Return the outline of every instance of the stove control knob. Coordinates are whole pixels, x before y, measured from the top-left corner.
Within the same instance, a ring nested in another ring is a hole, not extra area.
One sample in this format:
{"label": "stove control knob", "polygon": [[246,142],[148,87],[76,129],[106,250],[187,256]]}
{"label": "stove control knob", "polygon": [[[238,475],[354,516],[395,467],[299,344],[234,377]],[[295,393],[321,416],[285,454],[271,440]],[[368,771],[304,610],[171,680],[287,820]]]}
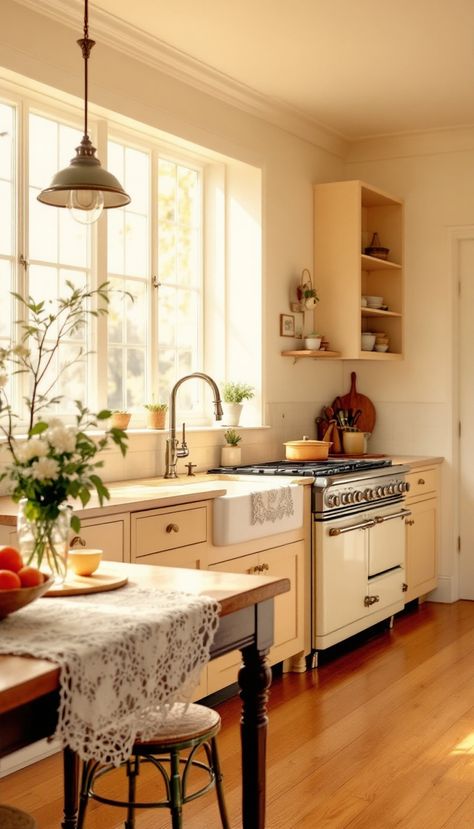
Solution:
{"label": "stove control knob", "polygon": [[339,496],[334,494],[330,494],[327,498],[327,503],[329,507],[335,507],[339,506],[340,502],[340,500]]}
{"label": "stove control knob", "polygon": [[399,493],[403,493],[405,490],[405,486],[403,482],[399,482],[397,485],[397,490]]}
{"label": "stove control knob", "polygon": [[376,493],[377,497],[382,497],[384,493],[383,488],[382,486],[378,486],[376,489]]}
{"label": "stove control knob", "polygon": [[344,492],[341,496],[341,501],[343,505],[347,505],[349,502],[348,498],[349,494],[350,493]]}
{"label": "stove control knob", "polygon": [[369,500],[372,498],[372,490],[368,488],[366,488],[363,494],[364,500],[368,501]]}
{"label": "stove control knob", "polygon": [[355,499],[357,503],[359,503],[364,500],[364,494],[362,491],[358,490],[355,494]]}
{"label": "stove control knob", "polygon": [[383,488],[383,495],[386,496],[390,494],[390,486],[386,485]]}

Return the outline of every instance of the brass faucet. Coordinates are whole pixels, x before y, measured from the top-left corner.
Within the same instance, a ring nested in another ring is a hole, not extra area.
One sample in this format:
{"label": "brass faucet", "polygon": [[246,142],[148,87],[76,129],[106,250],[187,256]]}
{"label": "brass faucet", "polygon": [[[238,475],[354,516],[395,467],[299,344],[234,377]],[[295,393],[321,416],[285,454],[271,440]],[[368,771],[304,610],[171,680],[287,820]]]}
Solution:
{"label": "brass faucet", "polygon": [[185,437],[185,425],[183,422],[182,442],[180,444],[176,437],[176,394],[178,389],[186,380],[200,378],[209,384],[214,394],[214,399],[215,419],[221,421],[223,414],[220,395],[218,387],[214,380],[207,374],[200,372],[195,372],[179,379],[175,384],[171,392],[170,399],[170,420],[169,437],[166,442],[166,455],[165,459],[166,469],[164,478],[177,478],[176,466],[178,458],[188,457],[189,451]]}

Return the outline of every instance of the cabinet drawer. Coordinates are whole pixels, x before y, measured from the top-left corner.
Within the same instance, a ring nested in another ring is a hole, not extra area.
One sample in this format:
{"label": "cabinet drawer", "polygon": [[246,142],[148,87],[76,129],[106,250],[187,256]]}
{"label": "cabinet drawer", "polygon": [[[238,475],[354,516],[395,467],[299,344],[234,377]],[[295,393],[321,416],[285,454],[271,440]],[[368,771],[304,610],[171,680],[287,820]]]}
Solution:
{"label": "cabinet drawer", "polygon": [[410,486],[407,496],[407,500],[426,494],[436,492],[438,485],[438,471],[435,467],[430,469],[421,469],[407,474],[406,479]]}
{"label": "cabinet drawer", "polygon": [[206,507],[202,506],[179,511],[153,512],[132,517],[132,534],[135,540],[134,549],[134,558],[145,556],[158,552],[200,543],[207,541],[207,514]]}

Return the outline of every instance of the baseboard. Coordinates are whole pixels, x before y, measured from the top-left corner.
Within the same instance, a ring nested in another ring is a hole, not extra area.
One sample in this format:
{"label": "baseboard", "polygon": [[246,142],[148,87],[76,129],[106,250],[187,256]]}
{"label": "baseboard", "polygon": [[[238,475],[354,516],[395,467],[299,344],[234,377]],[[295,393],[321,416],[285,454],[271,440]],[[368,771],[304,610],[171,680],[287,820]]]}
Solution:
{"label": "baseboard", "polygon": [[43,759],[61,750],[60,740],[48,740],[44,739],[30,745],[5,757],[0,760],[0,778],[4,777]]}
{"label": "baseboard", "polygon": [[438,579],[438,587],[426,596],[427,600],[442,603],[453,603],[459,599],[459,595],[457,581],[453,576],[440,576]]}

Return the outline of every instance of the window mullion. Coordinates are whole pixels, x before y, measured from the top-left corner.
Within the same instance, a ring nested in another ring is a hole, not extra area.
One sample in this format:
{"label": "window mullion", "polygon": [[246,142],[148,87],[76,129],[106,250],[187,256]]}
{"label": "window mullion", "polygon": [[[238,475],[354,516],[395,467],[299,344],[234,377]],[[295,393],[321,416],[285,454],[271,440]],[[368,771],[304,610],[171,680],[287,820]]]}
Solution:
{"label": "window mullion", "polygon": [[[107,407],[107,393],[108,381],[107,377],[108,357],[108,334],[107,330],[108,316],[104,314],[96,318],[92,326],[95,342],[90,360],[92,383],[96,398],[96,408],[102,409]],[[90,259],[91,267],[91,287],[96,288],[103,282],[107,281],[108,267],[107,237],[108,219],[108,211],[104,211],[100,221],[94,227],[95,232],[91,234],[91,243],[92,247]],[[108,129],[105,121],[101,120],[96,124],[96,137],[98,152],[98,157],[102,159],[105,167],[107,167],[107,153]]]}
{"label": "window mullion", "polygon": [[159,393],[159,381],[158,377],[159,353],[158,308],[160,290],[158,276],[159,271],[158,230],[158,169],[159,153],[155,149],[152,153],[151,166],[150,189],[151,220],[150,225],[150,253],[151,271],[149,283],[150,298],[149,307],[149,314],[150,350],[148,388],[150,392],[150,399],[158,401]]}

